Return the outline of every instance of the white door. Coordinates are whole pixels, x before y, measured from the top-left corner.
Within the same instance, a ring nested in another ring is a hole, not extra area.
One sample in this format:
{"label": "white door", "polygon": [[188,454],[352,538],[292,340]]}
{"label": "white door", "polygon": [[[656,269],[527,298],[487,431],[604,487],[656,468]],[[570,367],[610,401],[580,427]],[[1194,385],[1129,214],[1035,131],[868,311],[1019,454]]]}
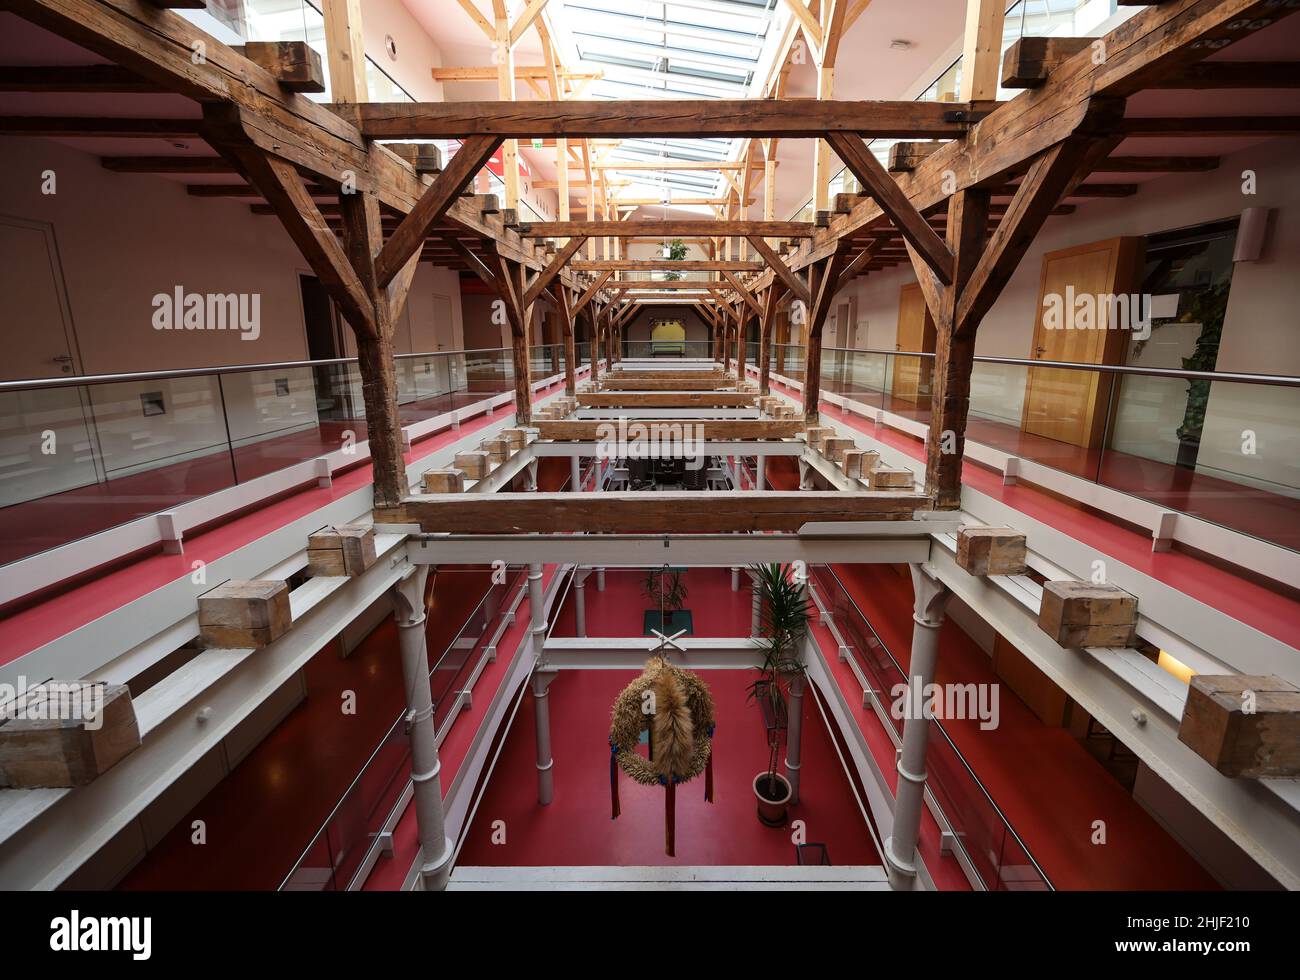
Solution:
{"label": "white door", "polygon": [[[52,225],[0,215],[0,295],[4,295],[6,328],[5,356],[0,359],[0,380],[22,380],[79,374],[81,368],[75,357],[71,322]],[[0,507],[93,483],[98,479],[97,457],[84,407],[84,389],[73,387],[0,393]]]}

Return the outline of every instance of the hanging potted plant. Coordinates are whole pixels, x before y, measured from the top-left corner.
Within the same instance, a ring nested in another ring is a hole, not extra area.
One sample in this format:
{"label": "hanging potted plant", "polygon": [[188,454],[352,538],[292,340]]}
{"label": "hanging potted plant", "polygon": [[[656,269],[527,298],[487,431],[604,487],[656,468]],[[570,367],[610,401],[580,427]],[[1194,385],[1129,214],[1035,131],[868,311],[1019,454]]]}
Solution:
{"label": "hanging potted plant", "polygon": [[[687,254],[687,247],[681,239],[675,239],[664,246],[664,259],[671,261],[681,261],[685,259]],[[664,276],[665,281],[679,281],[682,277],[682,273],[678,271],[665,271]]]}
{"label": "hanging potted plant", "polygon": [[766,770],[755,776],[753,783],[759,818],[767,826],[780,827],[785,825],[787,807],[792,793],[788,779],[777,771],[782,731],[788,729],[788,709],[782,687],[806,669],[801,651],[809,619],[808,602],[803,585],[795,581],[787,565],[767,564],[755,566],[761,602],[760,641],[764,659],[759,669],[759,675],[749,687],[749,700],[763,708],[768,735],[768,764]]}

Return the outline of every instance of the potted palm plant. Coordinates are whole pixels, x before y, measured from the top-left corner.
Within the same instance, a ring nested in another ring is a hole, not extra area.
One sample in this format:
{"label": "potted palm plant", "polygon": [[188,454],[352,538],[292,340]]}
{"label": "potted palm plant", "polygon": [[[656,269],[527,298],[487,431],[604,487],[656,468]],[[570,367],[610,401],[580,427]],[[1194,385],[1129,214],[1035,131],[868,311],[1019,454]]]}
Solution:
{"label": "potted palm plant", "polygon": [[665,569],[649,569],[642,583],[642,594],[658,608],[647,612],[647,625],[647,630],[654,628],[664,631],[677,626],[677,614],[683,609],[688,593],[688,589],[679,572]]}
{"label": "potted palm plant", "polygon": [[785,826],[787,808],[791,795],[791,786],[786,777],[777,772],[781,733],[788,728],[788,709],[782,686],[806,670],[801,651],[809,620],[808,601],[803,584],[794,580],[787,565],[767,564],[754,567],[761,599],[760,641],[764,659],[757,677],[749,687],[749,700],[763,708],[768,736],[768,767],[754,777],[753,785],[760,820],[769,827]]}

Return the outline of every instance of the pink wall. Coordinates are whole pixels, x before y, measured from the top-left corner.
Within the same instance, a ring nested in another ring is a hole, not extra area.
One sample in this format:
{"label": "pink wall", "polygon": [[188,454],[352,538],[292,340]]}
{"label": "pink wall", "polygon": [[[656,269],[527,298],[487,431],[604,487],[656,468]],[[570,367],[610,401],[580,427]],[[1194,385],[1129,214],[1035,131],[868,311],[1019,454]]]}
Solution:
{"label": "pink wall", "polygon": [[[57,245],[56,262],[64,283],[76,347],[77,373],[98,374],[304,359],[307,351],[298,275],[311,270],[275,217],[252,215],[247,199],[205,199],[189,196],[180,182],[160,176],[116,174],[102,168],[97,157],[50,140],[2,139],[3,179],[0,183],[0,215],[49,226]],[[396,343],[399,352],[462,348],[463,344],[459,280],[454,272],[423,264],[419,268],[397,330]],[[237,331],[160,331],[153,328],[153,296],[171,292],[180,285],[188,292],[258,294],[262,327],[256,340],[243,340]],[[42,328],[32,321],[39,313],[7,305],[4,310],[2,333]],[[56,174],[56,194],[41,194],[43,172]]]}

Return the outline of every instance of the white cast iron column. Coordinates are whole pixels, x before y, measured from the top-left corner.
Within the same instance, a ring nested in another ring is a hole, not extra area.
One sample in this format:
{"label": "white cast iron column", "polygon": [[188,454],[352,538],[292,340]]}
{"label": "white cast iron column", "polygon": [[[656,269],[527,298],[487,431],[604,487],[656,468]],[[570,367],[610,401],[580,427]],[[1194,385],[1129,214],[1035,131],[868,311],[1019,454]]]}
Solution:
{"label": "white cast iron column", "polygon": [[885,862],[891,883],[895,888],[910,889],[914,886],[917,870],[915,851],[919,833],[926,777],[926,753],[930,724],[930,706],[923,698],[923,692],[933,681],[937,660],[939,635],[944,619],[944,609],[950,593],[922,564],[911,564],[911,571],[915,595],[913,636],[909,666],[904,731],[897,769],[899,775],[892,833],[885,841]]}
{"label": "white cast iron column", "polygon": [[444,889],[450,874],[454,845],[445,834],[445,818],[440,779],[440,763],[437,751],[426,642],[424,592],[429,566],[416,566],[390,590],[398,629],[399,647],[408,708],[409,738],[411,747],[413,792],[421,851],[420,873],[424,890],[439,891]]}

